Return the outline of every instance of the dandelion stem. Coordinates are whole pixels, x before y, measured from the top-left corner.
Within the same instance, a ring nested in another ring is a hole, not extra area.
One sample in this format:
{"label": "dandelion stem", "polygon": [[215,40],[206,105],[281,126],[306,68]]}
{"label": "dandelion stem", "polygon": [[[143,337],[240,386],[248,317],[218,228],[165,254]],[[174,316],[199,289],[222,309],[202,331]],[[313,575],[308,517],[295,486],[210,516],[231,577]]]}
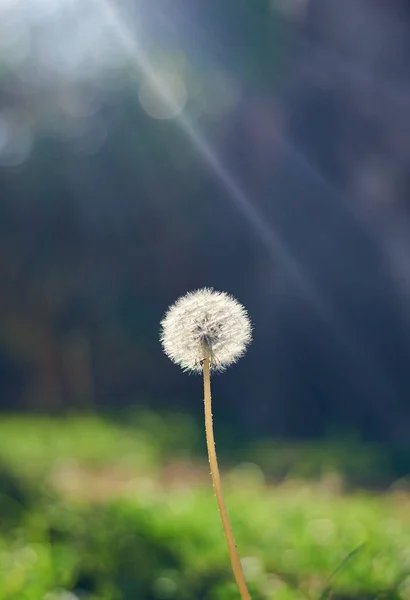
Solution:
{"label": "dandelion stem", "polygon": [[216,454],[213,430],[211,396],[210,371],[210,359],[206,357],[203,361],[204,387],[205,421],[206,437],[211,474],[220,514],[227,543],[232,567],[242,600],[251,600],[247,587],[242,569],[230,523],[223,495],[221,481]]}

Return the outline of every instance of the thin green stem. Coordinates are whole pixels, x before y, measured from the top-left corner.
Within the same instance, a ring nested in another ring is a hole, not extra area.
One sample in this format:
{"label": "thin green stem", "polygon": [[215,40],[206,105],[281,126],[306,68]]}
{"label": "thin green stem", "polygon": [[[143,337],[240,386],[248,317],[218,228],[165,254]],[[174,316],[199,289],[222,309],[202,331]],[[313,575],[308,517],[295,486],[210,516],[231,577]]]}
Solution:
{"label": "thin green stem", "polygon": [[205,422],[206,437],[211,474],[219,510],[228,547],[229,554],[232,567],[242,600],[251,600],[247,587],[231,527],[223,495],[221,481],[217,459],[213,430],[211,396],[210,371],[210,361],[207,357],[203,362],[204,386]]}

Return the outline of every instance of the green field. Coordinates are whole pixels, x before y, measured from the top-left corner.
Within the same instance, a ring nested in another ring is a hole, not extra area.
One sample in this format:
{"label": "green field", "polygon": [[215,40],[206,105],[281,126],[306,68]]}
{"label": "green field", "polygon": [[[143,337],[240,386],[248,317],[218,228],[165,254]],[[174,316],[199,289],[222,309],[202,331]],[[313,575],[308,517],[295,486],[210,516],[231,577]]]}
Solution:
{"label": "green field", "polygon": [[[205,457],[201,430],[184,417],[162,418],[145,412],[122,425],[94,417],[60,419],[4,417],[0,420],[0,596],[1,600],[152,600],[229,599],[240,598],[233,581]],[[248,448],[238,448],[222,461],[224,490],[238,547],[253,599],[333,598],[337,600],[381,598],[410,598],[410,496],[401,484],[386,492],[346,491],[340,473],[346,468],[356,481],[371,471],[372,461],[382,469],[382,460],[373,450],[342,453],[343,444],[287,447],[272,443],[256,444]],[[224,446],[224,438],[218,437],[219,446]]]}

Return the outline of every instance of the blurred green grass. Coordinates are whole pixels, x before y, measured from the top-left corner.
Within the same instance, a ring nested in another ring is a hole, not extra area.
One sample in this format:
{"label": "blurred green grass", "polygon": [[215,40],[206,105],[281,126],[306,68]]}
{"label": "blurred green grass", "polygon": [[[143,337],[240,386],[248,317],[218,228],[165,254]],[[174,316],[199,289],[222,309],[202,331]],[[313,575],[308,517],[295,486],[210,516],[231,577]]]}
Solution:
{"label": "blurred green grass", "polygon": [[[178,415],[163,416],[145,411],[119,424],[99,417],[69,417],[62,419],[39,417],[3,417],[0,421],[0,599],[32,600],[98,600],[237,599],[205,457],[202,432],[189,417]],[[226,498],[236,539],[253,599],[289,599],[329,597],[327,585],[333,599],[410,598],[410,495],[398,488],[384,494],[353,490],[343,492],[343,479],[350,475],[356,480],[385,475],[386,463],[378,449],[340,442],[297,445],[260,442],[233,450],[223,476]],[[341,564],[340,571],[328,581]],[[221,437],[218,446],[225,446]]]}

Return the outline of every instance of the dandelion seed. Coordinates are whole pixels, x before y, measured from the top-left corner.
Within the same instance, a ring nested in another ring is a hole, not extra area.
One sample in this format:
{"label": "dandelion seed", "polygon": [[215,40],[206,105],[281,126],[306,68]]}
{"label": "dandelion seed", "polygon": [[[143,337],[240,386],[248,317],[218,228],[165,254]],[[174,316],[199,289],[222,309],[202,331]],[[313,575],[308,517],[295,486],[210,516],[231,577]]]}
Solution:
{"label": "dandelion seed", "polygon": [[224,292],[215,291],[210,288],[204,288],[187,294],[179,299],[170,307],[162,321],[161,341],[166,355],[175,363],[181,366],[183,370],[199,373],[203,371],[202,363],[205,358],[209,358],[211,370],[222,371],[235,362],[244,354],[252,338],[252,329],[246,309],[235,299]]}

